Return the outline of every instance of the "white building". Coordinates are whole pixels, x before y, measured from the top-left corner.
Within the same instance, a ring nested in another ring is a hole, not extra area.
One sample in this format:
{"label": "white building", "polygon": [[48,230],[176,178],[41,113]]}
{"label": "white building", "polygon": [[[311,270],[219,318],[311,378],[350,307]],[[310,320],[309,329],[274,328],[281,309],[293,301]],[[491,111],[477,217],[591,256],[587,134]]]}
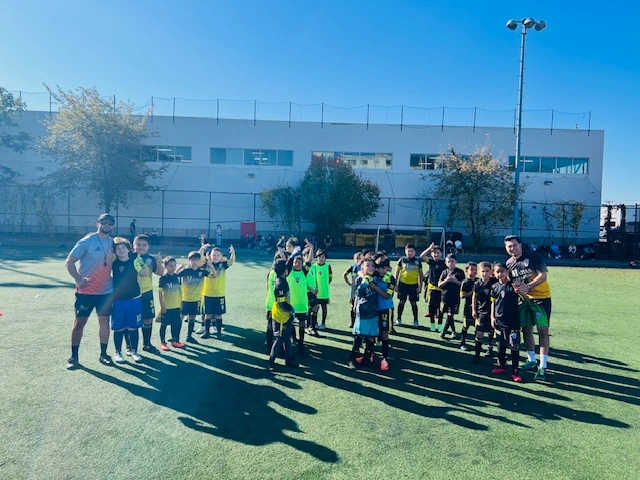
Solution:
{"label": "white building", "polygon": [[[192,236],[219,223],[225,227],[227,238],[238,236],[240,221],[257,221],[260,231],[277,230],[260,211],[258,194],[264,189],[299,180],[309,165],[313,155],[339,156],[380,186],[384,206],[367,225],[422,225],[422,201],[415,199],[427,197],[434,184],[428,180],[439,166],[438,157],[452,147],[459,153],[469,153],[487,144],[494,156],[507,161],[515,155],[515,128],[493,127],[417,126],[346,124],[305,122],[234,120],[204,118],[155,116],[147,125],[157,135],[141,153],[147,161],[171,161],[170,168],[157,184],[164,191],[149,199],[141,195],[134,198],[127,210],[118,211],[120,227],[128,226],[130,219],[137,218],[139,231],[161,226],[164,235]],[[522,150],[525,171],[521,175],[521,183],[527,186],[522,205],[529,218],[522,232],[525,238],[547,238],[551,236],[538,205],[580,201],[588,207],[577,240],[592,241],[598,237],[603,165],[604,132],[599,130],[580,130],[522,129]],[[56,168],[56,162],[30,151],[23,155],[0,148],[0,163],[19,172],[21,184],[37,179]],[[61,213],[55,221],[58,231],[94,226],[97,202],[81,195],[73,195],[67,217]],[[25,112],[19,120],[20,128],[36,136],[46,133],[41,123],[49,112]],[[59,209],[68,209],[64,202]]]}

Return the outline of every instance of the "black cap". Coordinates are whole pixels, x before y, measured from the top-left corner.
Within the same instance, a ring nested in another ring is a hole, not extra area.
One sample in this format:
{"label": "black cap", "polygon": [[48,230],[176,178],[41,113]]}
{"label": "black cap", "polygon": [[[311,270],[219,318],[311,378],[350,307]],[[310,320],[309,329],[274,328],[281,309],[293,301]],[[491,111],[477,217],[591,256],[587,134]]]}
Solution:
{"label": "black cap", "polygon": [[101,221],[107,220],[113,222],[115,225],[115,220],[113,216],[108,213],[102,213],[98,218],[98,222],[103,222]]}

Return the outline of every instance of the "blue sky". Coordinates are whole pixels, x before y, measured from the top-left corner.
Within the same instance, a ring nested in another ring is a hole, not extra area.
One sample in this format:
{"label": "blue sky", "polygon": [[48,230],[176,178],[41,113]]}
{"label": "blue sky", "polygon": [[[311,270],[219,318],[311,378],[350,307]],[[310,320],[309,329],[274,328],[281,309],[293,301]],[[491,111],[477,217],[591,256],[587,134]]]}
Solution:
{"label": "blue sky", "polygon": [[635,140],[640,131],[640,30],[626,20],[639,18],[640,7],[632,2],[504,1],[322,1],[170,1],[22,0],[0,0],[4,20],[0,35],[0,85],[12,91],[44,92],[43,83],[68,89],[95,85],[100,92],[143,105],[151,96],[202,99],[256,99],[260,101],[291,101],[303,104],[324,103],[348,107],[368,104],[437,107],[476,107],[491,110],[508,110],[516,107],[520,35],[505,28],[507,19],[531,16],[548,22],[545,31],[528,34],[525,82],[524,125],[538,126],[549,118],[551,109],[576,115],[556,115],[556,126],[587,126],[586,112],[592,111],[591,128],[606,130],[603,201],[640,203],[637,186],[640,173]]}

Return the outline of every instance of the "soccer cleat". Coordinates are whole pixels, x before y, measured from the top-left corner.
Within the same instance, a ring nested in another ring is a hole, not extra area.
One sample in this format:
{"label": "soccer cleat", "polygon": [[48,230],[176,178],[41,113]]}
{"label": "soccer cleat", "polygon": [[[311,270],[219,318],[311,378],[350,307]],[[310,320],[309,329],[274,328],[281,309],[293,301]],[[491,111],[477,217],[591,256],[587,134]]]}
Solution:
{"label": "soccer cleat", "polygon": [[457,339],[457,335],[454,331],[453,333],[452,331],[450,339],[452,340],[456,340]]}
{"label": "soccer cleat", "polygon": [[121,352],[116,352],[114,356],[114,361],[117,363],[125,363],[125,360]]}
{"label": "soccer cleat", "polygon": [[113,361],[111,357],[109,355],[103,354],[105,355],[100,355],[99,360],[100,363],[107,366],[111,366],[113,365]]}
{"label": "soccer cleat", "polygon": [[515,374],[515,373],[511,375],[512,380],[515,382],[520,383],[522,382],[522,378],[517,374]]}
{"label": "soccer cleat", "polygon": [[325,324],[323,323],[321,323],[318,327],[318,329],[324,331],[326,328]]}
{"label": "soccer cleat", "polygon": [[186,341],[188,343],[198,343],[196,339],[192,336],[187,336]]}
{"label": "soccer cleat", "polygon": [[463,351],[467,351],[470,349],[465,345],[464,344],[460,346],[460,349]]}
{"label": "soccer cleat", "polygon": [[534,380],[546,381],[546,368],[538,368],[534,377]]}
{"label": "soccer cleat", "polygon": [[125,355],[130,356],[131,356],[131,348],[130,346],[126,346],[125,351]]}
{"label": "soccer cleat", "polygon": [[402,324],[401,318],[397,318],[399,319],[396,319],[395,324],[397,326],[401,326]]}
{"label": "soccer cleat", "polygon": [[356,357],[355,362],[358,364],[362,364],[362,363],[364,360],[364,356],[359,356],[361,357]]}
{"label": "soccer cleat", "polygon": [[185,344],[179,341],[174,341],[172,342],[171,343],[172,347],[181,349],[185,347]]}
{"label": "soccer cleat", "polygon": [[138,353],[137,351],[133,350],[132,350],[131,354],[131,358],[137,363],[138,363],[142,362],[142,358]]}
{"label": "soccer cleat", "polygon": [[413,327],[419,327],[419,323],[417,319],[413,321]]}
{"label": "soccer cleat", "polygon": [[195,334],[201,335],[204,334],[206,330],[204,326],[202,326],[197,330],[196,329]]}
{"label": "soccer cleat", "polygon": [[201,335],[202,340],[203,339],[207,339],[212,338],[212,335],[208,332],[206,332]]}
{"label": "soccer cleat", "polygon": [[527,361],[527,362],[523,364],[520,368],[525,371],[532,371],[536,369],[537,367],[538,366],[536,361]]}
{"label": "soccer cleat", "polygon": [[[150,344],[148,345],[144,345],[143,347],[143,351],[153,353],[158,353],[158,349],[154,346]],[[132,353],[132,358],[133,356],[133,351]]]}
{"label": "soccer cleat", "polygon": [[351,359],[349,359],[347,363],[347,367],[351,369],[356,369],[356,365],[354,361]]}
{"label": "soccer cleat", "polygon": [[66,368],[67,370],[71,370],[75,369],[80,366],[78,358],[73,356],[69,358],[66,364]]}
{"label": "soccer cleat", "polygon": [[430,317],[429,316],[429,313],[425,313],[424,316],[426,318]]}
{"label": "soccer cleat", "polygon": [[159,348],[163,351],[170,351],[170,349],[166,343],[161,343]]}
{"label": "soccer cleat", "polygon": [[437,327],[437,331],[439,332],[443,332],[443,324],[438,324]]}
{"label": "soccer cleat", "polygon": [[383,371],[388,371],[389,369],[389,364],[387,360],[386,359],[382,359],[380,366],[380,369]]}
{"label": "soccer cleat", "polygon": [[507,372],[506,368],[500,366],[493,369],[492,369],[491,373],[494,374],[503,374]]}
{"label": "soccer cleat", "polygon": [[435,323],[431,323],[430,326],[430,331],[432,332],[436,332],[437,330]]}

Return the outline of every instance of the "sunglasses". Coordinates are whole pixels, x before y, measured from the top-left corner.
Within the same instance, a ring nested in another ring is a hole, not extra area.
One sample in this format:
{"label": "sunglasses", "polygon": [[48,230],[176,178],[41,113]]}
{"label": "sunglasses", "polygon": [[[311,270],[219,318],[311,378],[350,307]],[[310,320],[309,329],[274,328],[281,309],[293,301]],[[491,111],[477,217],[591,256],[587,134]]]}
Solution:
{"label": "sunglasses", "polygon": [[102,225],[105,225],[114,226],[114,223],[109,221],[102,221],[98,222]]}

